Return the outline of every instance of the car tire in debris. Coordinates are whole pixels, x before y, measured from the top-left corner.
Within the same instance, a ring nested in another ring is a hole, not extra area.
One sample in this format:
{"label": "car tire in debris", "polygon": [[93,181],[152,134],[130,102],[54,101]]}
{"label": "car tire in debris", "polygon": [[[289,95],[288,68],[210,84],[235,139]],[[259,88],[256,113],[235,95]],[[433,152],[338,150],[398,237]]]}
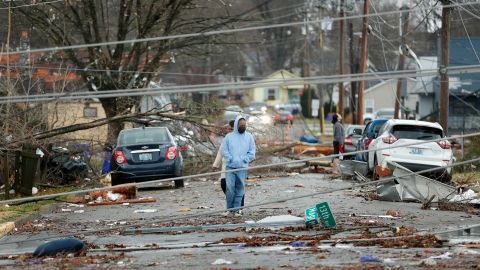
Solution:
{"label": "car tire in debris", "polygon": [[119,175],[113,174],[111,174],[111,184],[112,186],[124,184],[124,182]]}
{"label": "car tire in debris", "polygon": [[177,180],[173,181],[175,182],[175,188],[183,188],[184,186],[184,180]]}

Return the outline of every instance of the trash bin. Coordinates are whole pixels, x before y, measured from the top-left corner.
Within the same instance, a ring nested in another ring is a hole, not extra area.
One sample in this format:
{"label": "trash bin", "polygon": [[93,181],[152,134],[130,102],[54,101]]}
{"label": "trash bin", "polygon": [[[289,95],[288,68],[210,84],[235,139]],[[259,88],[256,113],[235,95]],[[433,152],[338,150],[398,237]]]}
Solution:
{"label": "trash bin", "polygon": [[29,144],[24,144],[20,153],[20,176],[16,184],[16,191],[23,195],[28,196],[32,196],[32,189],[34,180],[38,165],[39,157],[36,153],[37,146]]}
{"label": "trash bin", "polygon": [[105,153],[104,158],[101,175],[102,173],[102,175],[106,174],[110,172],[110,162],[113,152],[113,148],[111,145],[107,144],[106,144],[104,148]]}

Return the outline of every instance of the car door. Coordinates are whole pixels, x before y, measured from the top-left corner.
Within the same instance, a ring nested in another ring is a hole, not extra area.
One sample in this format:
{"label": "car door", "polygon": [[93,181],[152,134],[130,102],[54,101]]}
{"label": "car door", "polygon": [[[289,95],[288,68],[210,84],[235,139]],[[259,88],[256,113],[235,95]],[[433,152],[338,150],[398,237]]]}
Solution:
{"label": "car door", "polygon": [[[367,137],[368,131],[371,124],[371,122],[367,124],[363,131],[362,136],[359,140],[357,144],[357,149],[358,151],[362,151],[366,149],[365,148]],[[365,153],[359,153],[359,157],[360,156],[362,161],[367,161]]]}

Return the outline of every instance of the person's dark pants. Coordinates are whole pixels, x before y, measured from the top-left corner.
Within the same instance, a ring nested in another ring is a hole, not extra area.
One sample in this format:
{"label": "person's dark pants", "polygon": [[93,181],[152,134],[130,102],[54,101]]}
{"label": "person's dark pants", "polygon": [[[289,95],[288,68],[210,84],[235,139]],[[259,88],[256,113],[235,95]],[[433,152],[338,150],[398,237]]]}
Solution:
{"label": "person's dark pants", "polygon": [[340,149],[339,145],[340,146],[339,142],[335,141],[333,141],[334,152],[335,156],[337,154],[339,154],[339,149]]}
{"label": "person's dark pants", "polygon": [[[225,178],[221,178],[221,187],[224,194],[226,194],[226,180]],[[241,205],[243,208],[244,204],[244,200],[245,196],[242,197]]]}
{"label": "person's dark pants", "polygon": [[[338,141],[333,141],[334,155],[338,155],[339,153],[340,145]],[[336,158],[338,158],[337,156]],[[334,157],[333,159],[335,159]]]}

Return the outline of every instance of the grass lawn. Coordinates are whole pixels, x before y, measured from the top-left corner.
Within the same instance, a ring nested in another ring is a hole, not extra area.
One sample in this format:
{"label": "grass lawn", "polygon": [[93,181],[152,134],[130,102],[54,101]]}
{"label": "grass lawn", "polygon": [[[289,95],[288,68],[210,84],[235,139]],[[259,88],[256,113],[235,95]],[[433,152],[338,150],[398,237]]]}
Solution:
{"label": "grass lawn", "polygon": [[[0,223],[8,222],[9,221],[13,221],[22,216],[33,213],[39,211],[42,206],[52,204],[56,202],[55,200],[42,200],[44,201],[32,202],[16,205],[10,205],[6,206],[5,204],[0,205]],[[59,193],[64,192],[73,191],[75,187],[63,187],[47,188],[39,187],[39,192],[36,196],[42,195],[46,195]],[[0,194],[0,200],[5,200],[5,194]],[[10,199],[15,198],[21,198],[18,196],[10,196]]]}

